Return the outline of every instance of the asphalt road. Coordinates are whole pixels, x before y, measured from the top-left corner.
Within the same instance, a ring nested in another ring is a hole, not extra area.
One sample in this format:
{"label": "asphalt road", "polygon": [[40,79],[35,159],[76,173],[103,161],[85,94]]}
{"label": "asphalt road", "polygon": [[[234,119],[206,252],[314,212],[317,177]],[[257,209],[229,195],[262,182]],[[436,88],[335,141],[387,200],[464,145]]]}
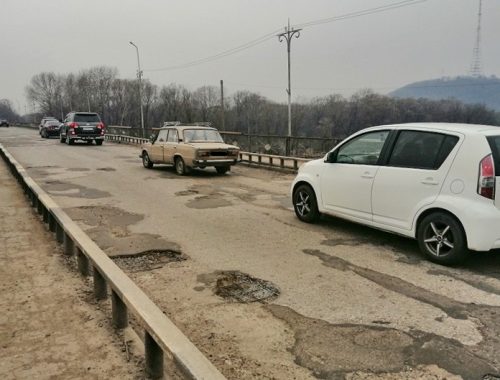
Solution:
{"label": "asphalt road", "polygon": [[138,147],[107,143],[102,146],[64,145],[56,139],[42,140],[35,130],[12,128],[0,130],[0,140],[29,173],[87,232],[108,254],[112,256],[229,379],[273,378],[280,379],[450,378],[479,379],[488,374],[500,376],[500,343],[497,332],[500,325],[500,252],[476,254],[461,267],[447,268],[425,261],[419,253],[416,242],[333,218],[324,218],[316,225],[303,224],[294,216],[288,192],[293,175],[238,166],[225,176],[219,176],[211,169],[195,171],[191,176],[178,177],[170,167],[142,168]]}

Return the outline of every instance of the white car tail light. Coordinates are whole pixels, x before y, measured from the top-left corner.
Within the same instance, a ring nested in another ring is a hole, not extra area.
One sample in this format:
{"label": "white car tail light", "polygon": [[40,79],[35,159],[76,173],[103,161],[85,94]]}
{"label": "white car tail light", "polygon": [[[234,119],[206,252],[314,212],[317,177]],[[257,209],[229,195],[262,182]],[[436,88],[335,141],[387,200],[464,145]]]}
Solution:
{"label": "white car tail light", "polygon": [[493,158],[491,154],[481,160],[480,165],[479,175],[478,182],[478,194],[486,198],[494,200],[495,198],[495,180],[496,182],[495,174],[495,170]]}

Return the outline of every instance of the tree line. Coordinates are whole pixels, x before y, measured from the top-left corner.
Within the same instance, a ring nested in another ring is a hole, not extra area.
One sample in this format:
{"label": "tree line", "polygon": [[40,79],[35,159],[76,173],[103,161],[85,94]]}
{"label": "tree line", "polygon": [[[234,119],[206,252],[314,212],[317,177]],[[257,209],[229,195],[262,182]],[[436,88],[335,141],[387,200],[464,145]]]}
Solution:
{"label": "tree line", "polygon": [[[315,98],[309,101],[294,103],[292,107],[292,135],[310,137],[341,138],[368,126],[392,123],[413,122],[455,122],[500,125],[500,114],[480,104],[466,104],[452,99],[435,101],[426,99],[400,99],[378,94],[368,90],[362,90],[347,99],[339,94]],[[139,89],[137,80],[118,78],[118,69],[104,66],[100,66],[68,74],[58,74],[51,72],[44,72],[34,75],[26,88],[26,94],[29,101],[36,104],[40,113],[61,118],[70,111],[87,111],[98,112],[106,124],[140,127]],[[160,127],[164,121],[179,121],[187,123],[209,120],[216,128],[221,128],[222,120],[220,89],[215,86],[204,86],[192,91],[181,85],[175,84],[158,86],[147,80],[142,81],[142,100],[146,128]],[[250,134],[287,135],[287,104],[272,101],[256,93],[245,91],[239,91],[224,98],[224,130]]]}
{"label": "tree line", "polygon": [[0,119],[5,119],[12,122],[17,121],[19,120],[19,116],[13,108],[11,102],[7,99],[0,99]]}

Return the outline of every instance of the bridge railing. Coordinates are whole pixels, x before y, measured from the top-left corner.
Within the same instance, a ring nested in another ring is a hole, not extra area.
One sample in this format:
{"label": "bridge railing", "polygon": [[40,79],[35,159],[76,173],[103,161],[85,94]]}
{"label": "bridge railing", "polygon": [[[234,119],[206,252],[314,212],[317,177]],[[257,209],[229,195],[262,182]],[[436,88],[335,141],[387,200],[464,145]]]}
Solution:
{"label": "bridge railing", "polygon": [[24,169],[0,143],[0,154],[8,165],[11,171],[26,193],[32,205],[42,217],[44,223],[48,224],[49,230],[55,233],[56,240],[63,245],[64,254],[70,256],[76,255],[79,270],[82,275],[88,276],[92,273],[93,278],[94,296],[98,301],[108,297],[108,286],[111,291],[112,319],[114,326],[119,330],[128,327],[129,313],[133,314],[144,331],[145,365],[146,372],[150,378],[162,378],[164,374],[164,353],[173,360],[176,366],[187,378],[195,380],[207,379],[224,380],[225,378],[215,367],[174,324],[122,270],[90,238],[51,198],[27,173]]}
{"label": "bridge railing", "polygon": [[[271,155],[301,157],[306,158],[316,158],[321,157],[341,141],[341,139],[335,138],[307,137],[254,134],[247,134],[239,132],[219,131],[224,139],[225,143],[237,145],[244,151]],[[143,137],[141,128],[118,126],[111,126],[106,127],[106,132],[113,135],[129,136],[134,137]],[[158,128],[146,128],[144,137],[148,138],[157,131]]]}
{"label": "bridge railing", "polygon": [[[240,151],[239,156],[240,162],[244,164],[274,168],[297,171],[300,166],[311,159],[306,158],[274,155],[269,154]],[[118,135],[106,134],[105,139],[112,142],[139,145],[150,140],[126,135]]]}

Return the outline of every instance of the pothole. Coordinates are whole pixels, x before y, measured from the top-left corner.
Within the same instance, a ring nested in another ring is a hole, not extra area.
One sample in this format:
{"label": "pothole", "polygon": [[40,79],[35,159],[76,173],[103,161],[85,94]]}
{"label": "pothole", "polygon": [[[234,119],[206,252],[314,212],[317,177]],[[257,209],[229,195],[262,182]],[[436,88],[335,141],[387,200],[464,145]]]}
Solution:
{"label": "pothole", "polygon": [[195,190],[183,190],[185,191],[180,191],[175,193],[176,196],[185,196],[198,194],[199,192]]}
{"label": "pothole", "polygon": [[238,302],[245,303],[269,301],[276,299],[280,295],[280,290],[273,284],[271,282],[256,278],[244,273],[237,271],[226,271],[224,272],[220,272],[215,284],[215,294],[223,298],[232,302]]}
{"label": "pothole", "polygon": [[186,206],[190,208],[197,209],[210,209],[222,207],[231,206],[232,204],[231,202],[223,198],[222,194],[215,193],[208,196],[199,196],[187,202]]}
{"label": "pothole", "polygon": [[150,250],[131,255],[112,256],[113,261],[121,268],[129,272],[134,272],[149,271],[154,269],[158,269],[169,263],[183,261],[187,259],[180,252],[171,250]]}

